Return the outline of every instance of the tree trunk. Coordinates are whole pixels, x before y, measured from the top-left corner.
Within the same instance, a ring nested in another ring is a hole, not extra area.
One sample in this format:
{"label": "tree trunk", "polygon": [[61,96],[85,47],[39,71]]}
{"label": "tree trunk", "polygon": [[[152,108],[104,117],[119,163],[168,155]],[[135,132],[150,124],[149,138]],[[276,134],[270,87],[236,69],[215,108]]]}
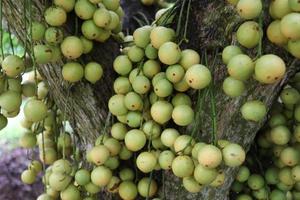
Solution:
{"label": "tree trunk", "polygon": [[[242,20],[238,17],[233,7],[229,5],[223,0],[192,0],[191,12],[188,30],[189,43],[184,46],[197,50],[201,54],[208,52],[209,64],[210,69],[214,71],[214,77],[216,100],[217,134],[218,138],[226,139],[241,144],[245,149],[249,148],[257,132],[265,122],[263,121],[259,123],[247,122],[241,117],[240,110],[241,105],[248,100],[257,99],[261,100],[270,108],[283,86],[287,81],[289,77],[293,75],[299,67],[299,61],[292,58],[285,51],[274,46],[264,39],[263,44],[263,54],[273,53],[282,57],[285,61],[288,67],[288,72],[283,80],[271,85],[263,85],[254,80],[247,81],[247,91],[243,96],[233,99],[226,96],[222,91],[222,82],[226,76],[226,66],[222,64],[221,56],[218,56],[214,65],[212,60],[215,52],[220,53],[223,47],[230,44],[233,40],[235,44],[234,32],[239,24]],[[50,89],[51,94],[56,103],[62,111],[66,110],[67,115],[70,122],[75,131],[79,134],[82,141],[82,150],[88,148],[99,135],[107,114],[107,102],[112,93],[112,84],[115,77],[112,68],[112,63],[118,52],[119,48],[117,42],[112,39],[105,43],[97,45],[89,59],[95,60],[103,65],[105,74],[99,83],[92,85],[84,81],[74,85],[71,85],[62,80],[61,73],[62,62],[53,64],[40,66],[38,69],[43,76]],[[170,172],[164,172],[165,181],[161,196],[165,199],[174,199],[187,200],[196,199],[219,200],[228,199],[229,188],[234,179],[237,169],[233,168],[223,167],[226,174],[226,183],[222,186],[215,189],[208,187],[198,194],[191,194],[185,191],[181,185],[181,181],[173,176]],[[4,4],[5,18],[11,25],[19,39],[24,42],[25,36],[25,31],[23,13],[23,6],[21,1],[16,1],[4,0]],[[211,99],[207,97],[204,105],[207,105],[201,113],[202,117],[197,138],[208,142],[212,131],[211,109],[210,105]],[[131,18],[134,14],[133,11],[137,12],[141,9],[145,12],[145,8],[140,5],[139,0],[124,1],[123,5],[127,15],[124,26],[125,31],[127,28],[134,29],[127,24],[132,24]],[[40,20],[46,5],[39,0],[34,0],[36,13],[34,15],[38,21]],[[265,9],[264,25],[268,24],[270,20],[268,16],[267,9]],[[249,53],[254,59],[258,51],[254,50]],[[153,18],[153,7],[147,15]],[[69,32],[73,29],[70,22],[67,29]]]}

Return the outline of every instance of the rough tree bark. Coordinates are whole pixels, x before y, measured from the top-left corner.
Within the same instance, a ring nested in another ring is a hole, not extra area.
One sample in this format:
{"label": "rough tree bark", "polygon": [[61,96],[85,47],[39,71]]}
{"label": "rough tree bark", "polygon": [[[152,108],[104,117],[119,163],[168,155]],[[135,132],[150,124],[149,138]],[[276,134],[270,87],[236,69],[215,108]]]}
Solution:
{"label": "rough tree bark", "polygon": [[[107,114],[107,100],[112,94],[112,84],[114,77],[112,66],[113,59],[118,53],[118,44],[112,39],[104,44],[97,44],[91,56],[84,58],[87,60],[94,60],[101,63],[105,69],[105,76],[98,84],[92,85],[84,81],[75,85],[70,85],[63,81],[61,75],[61,70],[62,62],[44,66],[40,66],[39,69],[50,89],[52,97],[61,110],[65,110],[73,128],[81,136],[83,150],[89,145],[93,143],[94,139],[99,135]],[[226,75],[226,66],[223,65],[219,55],[215,66],[209,66],[214,71],[214,78],[216,94],[216,106],[218,123],[217,130],[218,138],[227,139],[233,142],[237,142],[248,150],[258,130],[260,129],[264,122],[258,123],[248,122],[242,119],[239,110],[241,106],[246,100],[259,99],[265,102],[269,109],[276,98],[277,98],[280,90],[290,77],[296,72],[300,65],[299,61],[295,60],[282,50],[272,45],[265,39],[263,42],[263,53],[275,53],[280,56],[286,61],[288,68],[288,73],[282,81],[272,85],[263,85],[251,79],[247,84],[248,88],[244,95],[238,98],[232,99],[225,96],[221,90],[222,81]],[[188,32],[189,43],[185,46],[195,49],[200,53],[207,51],[212,61],[212,53],[234,41],[233,33],[237,26],[242,20],[238,17],[232,6],[226,4],[224,0],[192,0],[192,6]],[[226,183],[221,187],[215,189],[211,188],[205,188],[200,194],[190,194],[184,190],[179,179],[175,178],[169,171],[164,173],[165,178],[164,189],[165,199],[174,199],[187,200],[196,199],[219,200],[228,199],[229,188],[233,180],[237,169],[233,168],[224,168],[226,175]],[[21,1],[16,1],[4,0],[4,10],[5,18],[11,25],[19,39],[24,40],[25,36],[23,18],[23,6]],[[210,106],[206,106],[202,114],[201,130],[196,136],[201,140],[208,141],[211,133]],[[127,15],[124,29],[128,28],[128,23],[135,10],[146,9],[141,7],[137,0],[123,1],[123,5]],[[41,17],[45,4],[38,0],[34,0],[37,20]],[[270,20],[266,12],[264,20],[266,26]],[[205,105],[209,105],[210,99],[207,97]],[[256,49],[251,54],[254,59],[256,54]],[[72,32],[72,28],[68,28],[68,32]],[[148,15],[153,17],[153,11]],[[209,61],[209,65],[213,63]]]}

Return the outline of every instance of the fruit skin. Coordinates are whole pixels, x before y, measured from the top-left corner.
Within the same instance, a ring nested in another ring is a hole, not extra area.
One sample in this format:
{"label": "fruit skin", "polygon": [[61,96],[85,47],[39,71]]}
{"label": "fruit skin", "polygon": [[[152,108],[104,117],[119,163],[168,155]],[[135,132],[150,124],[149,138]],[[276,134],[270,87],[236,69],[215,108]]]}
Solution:
{"label": "fruit skin", "polygon": [[153,28],[150,35],[151,43],[156,49],[158,49],[165,43],[172,41],[175,36],[175,34],[174,30],[162,26],[158,26],[158,27]]}
{"label": "fruit skin", "polygon": [[201,191],[202,187],[202,185],[197,182],[194,178],[195,177],[190,176],[192,177],[187,177],[183,178],[183,185],[186,190],[191,193],[197,193]]}
{"label": "fruit skin", "polygon": [[288,40],[283,34],[281,31],[281,21],[279,20],[274,20],[268,27],[267,32],[267,36],[268,38],[271,42],[277,44],[275,45],[283,46],[287,44]]}
{"label": "fruit skin", "polygon": [[119,56],[114,60],[113,67],[116,72],[121,75],[124,76],[130,73],[132,69],[132,64],[129,58],[127,58],[129,57],[125,55],[121,55]]}
{"label": "fruit skin", "polygon": [[155,167],[157,163],[157,161],[156,157],[153,153],[149,152],[143,152],[139,154],[136,160],[136,164],[138,168],[139,169],[144,173],[148,173],[154,170]]}
{"label": "fruit skin", "polygon": [[261,0],[239,0],[239,1],[236,6],[236,8],[240,16],[244,19],[253,19],[258,17],[262,11],[262,7],[263,7]]}
{"label": "fruit skin", "polygon": [[297,0],[291,0],[287,1],[289,2],[289,7],[294,11],[299,12],[300,10],[300,2]]}
{"label": "fruit skin", "polygon": [[146,137],[143,131],[137,129],[133,129],[128,132],[127,133],[125,137],[125,142],[126,146],[129,150],[134,152],[137,151],[141,150],[145,145],[146,143]]}
{"label": "fruit skin", "polygon": [[229,62],[227,66],[228,72],[230,76],[238,80],[243,81],[248,80],[252,75],[254,71],[254,64],[251,58],[248,56],[244,54],[240,54],[235,56],[229,61]]}
{"label": "fruit skin", "polygon": [[177,156],[173,161],[172,166],[172,170],[175,176],[182,178],[191,176],[193,174],[194,168],[194,164],[192,160],[189,156]]}
{"label": "fruit skin", "polygon": [[95,24],[99,27],[104,28],[108,26],[111,20],[111,18],[110,14],[108,10],[102,7],[103,8],[99,8],[94,12],[93,16],[93,20]]}
{"label": "fruit skin", "polygon": [[62,7],[66,12],[71,12],[73,9],[75,5],[75,0],[67,0],[69,1],[63,0],[54,0],[53,3],[58,6]]}
{"label": "fruit skin", "polygon": [[151,115],[154,121],[155,121],[160,124],[164,124],[169,121],[172,117],[173,105],[166,101],[158,101],[152,105],[151,110]]}
{"label": "fruit skin", "polygon": [[31,170],[26,170],[22,172],[21,177],[22,182],[26,184],[32,184],[34,183],[36,178],[36,174],[35,171]]}
{"label": "fruit skin", "polygon": [[48,8],[47,8],[45,12],[45,20],[49,25],[54,26],[61,26],[65,23],[67,19],[67,15],[65,10],[63,8],[56,6],[52,6]]}
{"label": "fruit skin", "polygon": [[269,10],[271,17],[275,19],[279,19],[283,18],[283,17],[293,11],[291,9],[289,6],[288,0],[272,0],[270,4]]}
{"label": "fruit skin", "polygon": [[228,64],[231,59],[232,58],[237,55],[242,54],[243,54],[241,49],[237,46],[231,45],[226,47],[225,47],[222,52],[222,60],[224,64]]}
{"label": "fruit skin", "polygon": [[158,188],[157,184],[155,180],[151,180],[150,178],[144,178],[140,180],[138,184],[138,190],[139,194],[143,197],[153,197],[156,193]]}
{"label": "fruit skin", "polygon": [[283,35],[289,39],[293,40],[297,40],[300,39],[300,13],[291,13],[286,15],[282,18],[280,26],[281,26],[281,31]]}
{"label": "fruit skin", "polygon": [[245,160],[246,156],[246,154],[244,150],[240,145],[232,143],[226,145],[222,150],[223,159],[225,164],[230,167],[236,167],[242,165]]}
{"label": "fruit skin", "polygon": [[60,195],[61,199],[62,200],[81,200],[80,195],[80,191],[73,185],[69,185],[65,190],[61,191]]}
{"label": "fruit skin", "polygon": [[130,200],[134,200],[137,197],[138,193],[137,187],[133,182],[129,181],[123,181],[119,186],[119,194],[122,199]]}
{"label": "fruit skin", "polygon": [[277,81],[282,79],[285,74],[286,70],[286,66],[284,62],[281,58],[277,56],[272,54],[268,54],[261,57],[256,61],[255,66],[255,79],[261,82],[261,83],[270,84],[274,83]]}
{"label": "fruit skin", "polygon": [[24,114],[27,120],[31,121],[32,122],[38,122],[44,119],[47,115],[48,108],[47,107],[43,102],[39,100],[31,99],[25,104],[24,109]]}
{"label": "fruit skin", "polygon": [[195,51],[191,49],[186,49],[184,50],[183,50],[181,54],[181,58],[179,64],[186,70],[192,66],[200,63],[200,55]]}
{"label": "fruit skin", "polygon": [[194,120],[194,112],[192,108],[190,106],[186,105],[180,105],[175,107],[174,108],[172,114],[172,118],[175,123],[180,126],[187,126],[193,122]]}
{"label": "fruit skin", "polygon": [[287,127],[280,125],[282,126],[278,126],[272,129],[270,135],[270,139],[271,137],[272,142],[278,145],[284,145],[288,143],[291,137],[291,133]]}
{"label": "fruit skin", "polygon": [[265,116],[267,112],[265,104],[260,101],[255,100],[253,101],[249,101],[244,104],[241,109],[241,111],[243,118],[249,121],[258,122],[262,120]]}
{"label": "fruit skin", "polygon": [[161,62],[168,65],[172,65],[177,63],[180,60],[181,56],[181,51],[178,45],[172,42],[167,42],[160,46],[158,53],[159,58]]}
{"label": "fruit skin", "polygon": [[46,28],[45,28],[44,24],[43,24],[39,22],[35,21],[36,22],[32,22],[31,32],[32,36],[32,40],[34,41],[38,41],[43,39]]}
{"label": "fruit skin", "polygon": [[206,168],[200,165],[197,165],[194,171],[194,177],[197,182],[203,185],[207,185],[213,182],[218,175],[218,173],[216,169],[212,169]]}
{"label": "fruit skin", "polygon": [[20,75],[24,70],[25,69],[25,65],[23,61],[20,57],[14,55],[10,55],[6,57],[5,58],[2,62],[2,68],[7,76],[11,77],[15,77]]}
{"label": "fruit skin", "polygon": [[210,168],[215,168],[219,166],[221,164],[222,160],[222,153],[220,149],[213,145],[206,145],[200,149],[198,153],[198,158],[199,164],[205,167]]}
{"label": "fruit skin", "polygon": [[82,65],[78,63],[74,62],[67,62],[63,67],[62,71],[62,75],[64,79],[65,80],[70,82],[73,83],[80,81],[83,78],[84,74],[84,70]]}
{"label": "fruit skin", "polygon": [[[137,46],[142,48],[146,48],[150,42],[150,35],[152,28],[151,26],[145,26],[138,28],[134,31],[133,36],[134,41]],[[152,53],[149,59],[156,59],[157,57],[156,55],[155,57],[155,52],[153,57]],[[147,56],[147,51],[146,54]]]}
{"label": "fruit skin", "polygon": [[159,164],[162,169],[167,170],[171,169],[172,163],[175,157],[174,153],[172,151],[166,150],[162,152],[161,152],[159,156],[158,161]]}
{"label": "fruit skin", "polygon": [[299,58],[300,58],[300,40],[294,40],[296,41],[290,40],[288,43],[288,50],[294,57]]}
{"label": "fruit skin", "polygon": [[223,90],[226,95],[230,97],[237,97],[242,95],[246,89],[244,82],[237,80],[232,77],[228,77],[224,80],[223,85]]}
{"label": "fruit skin", "polygon": [[84,20],[87,20],[92,18],[94,13],[97,8],[96,5],[92,4],[89,0],[78,0],[75,5],[75,8],[74,8],[76,15],[80,18]]}
{"label": "fruit skin", "polygon": [[6,91],[0,95],[0,104],[1,108],[7,111],[8,112],[13,112],[19,109],[21,105],[22,101],[22,97],[21,96],[18,92],[12,91]]}
{"label": "fruit skin", "polygon": [[186,71],[185,78],[186,83],[192,88],[195,89],[202,89],[206,87],[211,83],[212,79],[211,73],[207,67],[203,65],[197,64],[192,66]]}
{"label": "fruit skin", "polygon": [[251,189],[256,190],[261,189],[264,185],[264,181],[263,177],[257,174],[252,174],[249,178],[247,182],[248,185]]}
{"label": "fruit skin", "polygon": [[91,182],[97,186],[102,187],[106,186],[110,181],[112,177],[112,171],[106,167],[102,166],[98,166],[97,168],[93,169],[93,171],[91,173]]}
{"label": "fruit skin", "polygon": [[75,36],[67,36],[63,41],[61,45],[61,50],[64,56],[69,59],[75,59],[80,57],[83,53],[83,45],[80,39],[81,38],[79,38]]}
{"label": "fruit skin", "polygon": [[84,71],[84,75],[85,79],[94,84],[102,78],[103,74],[103,70],[102,66],[98,63],[94,62],[92,62],[88,63],[85,67]]}
{"label": "fruit skin", "polygon": [[77,183],[78,184],[82,186],[87,185],[90,181],[90,172],[84,169],[81,169],[77,171],[75,175],[75,180]]}
{"label": "fruit skin", "polygon": [[259,41],[262,36],[262,34],[258,23],[253,21],[249,21],[245,22],[238,28],[237,33],[237,39],[240,44],[245,47],[251,49],[249,48],[253,48],[258,45]]}

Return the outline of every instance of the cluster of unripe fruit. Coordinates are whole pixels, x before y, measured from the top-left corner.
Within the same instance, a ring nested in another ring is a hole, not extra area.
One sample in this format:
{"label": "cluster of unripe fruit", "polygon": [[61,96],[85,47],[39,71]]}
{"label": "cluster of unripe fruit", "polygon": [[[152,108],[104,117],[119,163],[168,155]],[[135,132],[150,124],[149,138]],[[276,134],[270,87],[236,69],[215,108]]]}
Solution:
{"label": "cluster of unripe fruit", "polygon": [[[39,64],[46,64],[51,62],[55,62],[61,59],[62,55],[69,60],[67,63],[62,66],[62,75],[65,80],[71,83],[79,82],[83,77],[91,83],[95,83],[100,80],[103,74],[102,66],[98,63],[93,61],[89,62],[84,66],[78,59],[85,54],[89,54],[92,50],[94,45],[94,41],[102,43],[108,40],[111,35],[120,33],[122,28],[122,24],[121,22],[124,14],[119,0],[80,0],[75,2],[75,0],[66,1],[62,0],[53,0],[54,5],[46,9],[45,14],[45,20],[49,26],[47,29],[44,24],[35,21],[32,25],[32,37],[34,41],[40,41],[44,39],[46,44],[39,44],[34,47],[34,51],[35,61]],[[78,37],[77,35],[66,35],[61,27],[67,22],[67,13],[74,11],[77,17],[80,18],[81,30],[82,36]]]}
{"label": "cluster of unripe fruit", "polygon": [[[240,168],[240,169],[235,182],[232,187],[233,191],[240,194],[237,198],[238,200],[259,199],[282,200],[300,200],[300,127],[299,129],[300,114],[299,99],[300,101],[299,84],[299,73],[291,81],[291,85],[295,87],[288,86],[282,90],[279,102],[273,106],[270,117],[267,124],[258,135],[256,141],[258,155],[253,155],[250,153],[247,160],[247,165]],[[257,160],[260,160],[261,167],[258,167]],[[250,171],[255,173],[251,175]]]}

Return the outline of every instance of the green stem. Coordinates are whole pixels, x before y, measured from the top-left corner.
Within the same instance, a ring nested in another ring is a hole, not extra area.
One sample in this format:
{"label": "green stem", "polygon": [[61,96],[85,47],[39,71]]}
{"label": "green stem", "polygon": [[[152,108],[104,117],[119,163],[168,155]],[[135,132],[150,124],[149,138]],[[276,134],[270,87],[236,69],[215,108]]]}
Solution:
{"label": "green stem", "polygon": [[107,129],[110,123],[110,121],[112,116],[113,115],[109,112],[107,116],[105,124],[103,129],[102,134],[103,135],[101,139],[101,144],[105,143],[104,142],[104,138],[107,134],[108,133]]}
{"label": "green stem", "polygon": [[8,22],[7,25],[9,36],[9,40],[11,51],[14,56],[15,53],[14,48],[12,35],[11,32],[10,24]]}

